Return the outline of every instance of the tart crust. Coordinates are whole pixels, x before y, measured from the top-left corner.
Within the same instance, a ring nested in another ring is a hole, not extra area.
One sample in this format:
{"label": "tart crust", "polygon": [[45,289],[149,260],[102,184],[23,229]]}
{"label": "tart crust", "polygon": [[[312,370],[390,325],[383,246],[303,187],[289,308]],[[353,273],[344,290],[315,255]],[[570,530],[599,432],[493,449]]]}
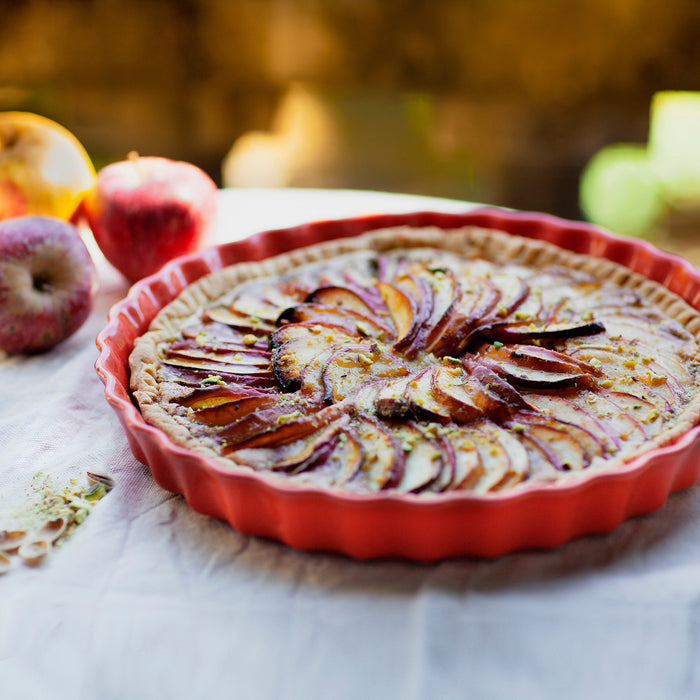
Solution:
{"label": "tart crust", "polygon": [[[602,282],[636,292],[643,301],[682,326],[696,343],[700,346],[700,313],[665,287],[611,261],[568,251],[548,243],[488,229],[469,227],[453,230],[433,228],[398,227],[370,232],[357,237],[328,241],[253,263],[240,263],[209,274],[187,287],[180,295],[157,314],[146,333],[137,339],[130,357],[131,389],[145,420],[164,431],[175,444],[204,453],[227,470],[251,469],[228,456],[224,456],[218,446],[193,433],[187,413],[173,411],[173,400],[178,393],[160,374],[165,347],[181,338],[183,328],[198,322],[205,310],[226,305],[239,285],[249,281],[269,278],[271,282],[284,276],[291,277],[304,265],[338,265],[339,256],[368,251],[376,253],[428,249],[453,253],[467,259],[482,258],[498,265],[521,265],[532,270],[544,270],[555,266],[582,273]],[[683,406],[663,429],[636,448],[595,464],[595,470],[615,471],[650,449],[673,443],[700,421],[700,396],[697,391],[698,357],[685,357],[685,366],[694,378]],[[584,477],[594,469],[563,471],[535,481],[540,485],[553,485]],[[287,481],[304,477],[269,471],[271,477]],[[516,488],[531,482],[524,478],[509,487]],[[323,488],[344,488],[331,484],[323,484]]]}

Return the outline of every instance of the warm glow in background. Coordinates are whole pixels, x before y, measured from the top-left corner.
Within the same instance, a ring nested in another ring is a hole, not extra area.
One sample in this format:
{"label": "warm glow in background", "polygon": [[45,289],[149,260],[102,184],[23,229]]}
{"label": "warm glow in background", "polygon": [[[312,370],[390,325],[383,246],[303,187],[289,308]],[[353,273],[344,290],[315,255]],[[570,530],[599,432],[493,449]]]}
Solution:
{"label": "warm glow in background", "polygon": [[689,0],[297,0],[0,0],[0,110],[20,109],[45,114],[71,129],[87,148],[98,168],[131,152],[190,160],[207,170],[219,184],[228,186],[323,187],[373,189],[453,197],[583,219],[578,190],[583,169],[596,153],[610,144],[646,144],[649,138],[651,101],[657,91],[700,91],[700,2]]}

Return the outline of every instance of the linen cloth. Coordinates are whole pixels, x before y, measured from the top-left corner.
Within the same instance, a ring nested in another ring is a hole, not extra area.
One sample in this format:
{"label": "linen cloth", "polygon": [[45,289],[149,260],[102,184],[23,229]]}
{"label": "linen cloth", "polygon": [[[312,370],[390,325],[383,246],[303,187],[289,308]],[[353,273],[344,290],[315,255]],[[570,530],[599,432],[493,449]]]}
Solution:
{"label": "linen cloth", "polygon": [[[554,550],[513,554],[493,560],[461,559],[425,565],[396,561],[359,562],[337,555],[299,552],[279,543],[242,535],[223,522],[193,512],[182,498],[156,486],[146,466],[136,461],[93,367],[97,354],[94,338],[104,326],[109,308],[128,292],[127,283],[94,250],[102,284],[91,318],[73,337],[43,356],[0,359],[0,525],[21,502],[38,471],[58,480],[81,479],[86,471],[108,474],[116,487],[94,507],[83,525],[37,569],[17,563],[0,580],[0,698],[11,700],[158,699],[231,698],[247,700],[492,698],[502,700],[553,698],[700,698],[700,488],[673,495],[659,512],[630,520],[608,535],[585,537]],[[222,190],[218,242],[241,238],[257,231],[321,219],[359,214],[423,210],[465,211],[468,203],[368,192],[298,190]]]}

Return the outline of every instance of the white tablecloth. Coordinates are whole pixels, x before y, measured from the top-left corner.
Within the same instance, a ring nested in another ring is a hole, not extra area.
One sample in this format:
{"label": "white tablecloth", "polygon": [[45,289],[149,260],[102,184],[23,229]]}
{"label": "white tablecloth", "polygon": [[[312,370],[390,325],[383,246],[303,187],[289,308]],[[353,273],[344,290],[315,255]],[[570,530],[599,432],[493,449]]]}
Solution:
{"label": "white tablecloth", "polygon": [[[193,512],[182,498],[163,491],[133,456],[93,368],[97,353],[94,341],[112,304],[127,293],[126,282],[102,260],[98,260],[102,286],[93,315],[78,333],[46,355],[0,361],[0,525],[39,470],[57,479],[81,478],[88,470],[112,475],[116,485],[72,536],[37,569],[19,563],[0,579],[0,699],[274,699],[615,698],[700,698],[700,488],[674,495],[659,512],[629,521],[609,535],[583,538],[553,551],[509,555],[493,561],[455,560],[429,565],[394,562],[358,562],[338,556],[297,552],[283,545],[241,535],[226,524]],[[222,191],[221,241],[269,228],[362,213],[424,209],[465,210],[464,203],[376,193],[284,190]]]}

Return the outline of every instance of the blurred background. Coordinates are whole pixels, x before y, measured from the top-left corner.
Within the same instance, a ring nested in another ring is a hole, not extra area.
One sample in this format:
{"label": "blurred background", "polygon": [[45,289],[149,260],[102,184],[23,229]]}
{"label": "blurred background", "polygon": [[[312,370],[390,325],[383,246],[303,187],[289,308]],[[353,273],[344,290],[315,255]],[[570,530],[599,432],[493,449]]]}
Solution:
{"label": "blurred background", "polygon": [[[369,189],[443,196],[550,213],[576,219],[593,216],[581,203],[581,177],[595,155],[613,144],[636,144],[637,152],[620,156],[627,167],[617,171],[629,210],[645,206],[651,211],[631,234],[658,228],[659,215],[682,228],[686,220],[654,200],[658,194],[645,166],[654,94],[663,91],[700,91],[700,2],[694,0],[89,0],[0,0],[0,110],[32,110],[64,124],[83,142],[98,168],[135,150],[142,155],[160,155],[195,162],[223,186],[327,187]],[[593,199],[604,197],[610,183],[599,173],[591,176]],[[700,141],[699,110],[689,120]]]}

